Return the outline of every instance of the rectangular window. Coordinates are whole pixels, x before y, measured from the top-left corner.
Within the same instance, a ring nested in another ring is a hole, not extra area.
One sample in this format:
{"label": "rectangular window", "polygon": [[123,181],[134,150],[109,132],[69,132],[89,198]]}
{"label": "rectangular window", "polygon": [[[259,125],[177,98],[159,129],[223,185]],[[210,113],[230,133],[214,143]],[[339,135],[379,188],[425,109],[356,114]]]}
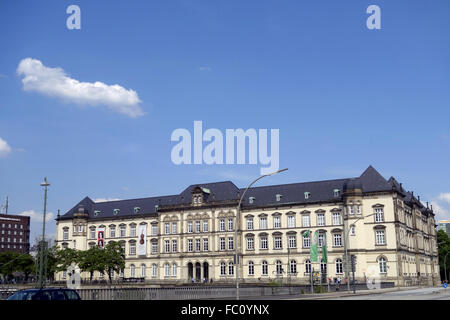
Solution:
{"label": "rectangular window", "polygon": [[137,226],[133,225],[130,227],[130,237],[135,237],[136,235],[136,227]]}
{"label": "rectangular window", "polygon": [[310,248],[310,237],[308,236],[309,237],[304,237],[303,240],[303,247],[306,248]]}
{"label": "rectangular window", "polygon": [[351,205],[349,207],[349,214],[352,215],[354,214],[354,207],[355,206]]}
{"label": "rectangular window", "polygon": [[335,247],[341,247],[342,245],[342,235],[340,234],[334,234],[333,237],[333,243]]}
{"label": "rectangular window", "polygon": [[379,245],[384,245],[386,244],[385,235],[385,231],[383,230],[377,230],[376,233],[376,244]]}
{"label": "rectangular window", "polygon": [[225,231],[225,221],[224,219],[220,219],[219,226],[219,230],[221,231]]}
{"label": "rectangular window", "polygon": [[126,237],[126,226],[120,226],[120,237]]}
{"label": "rectangular window", "polygon": [[334,212],[333,215],[333,225],[340,225],[341,223],[341,216],[339,212]]}
{"label": "rectangular window", "polygon": [[268,238],[264,236],[265,237],[261,237],[261,249],[268,249]]}
{"label": "rectangular window", "polygon": [[130,255],[136,255],[136,243],[132,242],[131,244],[130,242]]}
{"label": "rectangular window", "polygon": [[282,249],[282,237],[280,236],[276,236],[274,239],[274,249]]}
{"label": "rectangular window", "polygon": [[68,240],[68,231],[69,230],[65,229],[63,231],[63,240]]}
{"label": "rectangular window", "polygon": [[165,228],[164,228],[166,236],[168,234],[170,234],[170,223],[165,223]]}
{"label": "rectangular window", "polygon": [[80,233],[83,232],[83,226],[81,225],[79,225],[79,229],[78,230]]}
{"label": "rectangular window", "polygon": [[289,217],[288,215],[288,228],[295,228],[296,223],[295,222],[295,217],[294,215],[290,215]]}
{"label": "rectangular window", "polygon": [[[95,239],[96,238],[95,233],[95,229],[93,228],[91,229],[90,230],[90,239]],[[66,238],[65,240],[67,240]]]}
{"label": "rectangular window", "polygon": [[225,249],[225,238],[220,238],[220,243],[219,247],[221,251],[224,251]]}
{"label": "rectangular window", "polygon": [[196,239],[196,251],[201,251],[201,239]]}
{"label": "rectangular window", "polygon": [[384,215],[383,208],[376,208],[375,210],[374,208],[375,218],[375,222],[384,222]]}
{"label": "rectangular window", "polygon": [[363,214],[362,213],[361,205],[357,205],[357,214],[359,215]]}
{"label": "rectangular window", "polygon": [[317,215],[317,225],[320,226],[325,226],[325,214],[323,213],[321,213]]}
{"label": "rectangular window", "polygon": [[254,250],[254,238],[250,237],[248,238],[247,239],[247,250]]}
{"label": "rectangular window", "polygon": [[206,239],[203,239],[203,251],[209,251],[209,242],[208,238],[204,238]]}
{"label": "rectangular window", "polygon": [[156,242],[152,242],[152,254],[157,254],[158,252],[158,243]]}
{"label": "rectangular window", "polygon": [[355,230],[355,226],[353,224],[350,228],[350,235],[355,236],[356,234]]}
{"label": "rectangular window", "polygon": [[111,238],[115,238],[115,227],[111,227],[110,230],[110,236]]}
{"label": "rectangular window", "polygon": [[201,231],[201,223],[200,221],[196,221],[195,223],[196,227],[196,233],[200,233]]}
{"label": "rectangular window", "polygon": [[288,240],[290,250],[291,249],[296,248],[297,246],[296,240],[296,236],[295,235],[290,235],[292,236],[289,236]]}
{"label": "rectangular window", "polygon": [[305,227],[310,227],[310,216],[308,215],[302,215],[302,226]]}
{"label": "rectangular window", "polygon": [[228,250],[232,250],[234,249],[234,245],[233,238],[231,237],[229,238],[228,239]]}
{"label": "rectangular window", "polygon": [[172,234],[177,234],[177,224],[178,223],[174,222],[172,224]]}
{"label": "rectangular window", "polygon": [[154,236],[158,235],[158,225],[156,224],[152,224],[152,235]]}
{"label": "rectangular window", "polygon": [[247,230],[253,230],[253,218],[247,218]]}
{"label": "rectangular window", "polygon": [[274,220],[274,228],[281,228],[281,221],[280,216],[275,216],[273,222]]}
{"label": "rectangular window", "polygon": [[228,231],[232,231],[233,229],[233,220],[234,219],[230,218],[228,220]]}
{"label": "rectangular window", "polygon": [[192,239],[188,239],[188,252],[193,252],[193,241]]}
{"label": "rectangular window", "polygon": [[324,244],[324,234],[319,234],[318,237],[318,247],[322,247]]}
{"label": "rectangular window", "polygon": [[188,221],[187,226],[187,231],[188,233],[192,233],[193,231],[193,223],[192,221]]}
{"label": "rectangular window", "polygon": [[176,252],[178,251],[177,244],[177,240],[172,240],[172,252]]}
{"label": "rectangular window", "polygon": [[209,224],[208,220],[204,220],[203,223],[203,232],[208,232],[209,230]]}
{"label": "rectangular window", "polygon": [[267,229],[267,217],[261,217],[260,220],[260,229]]}
{"label": "rectangular window", "polygon": [[165,253],[169,253],[170,251],[170,242],[169,240],[165,240],[164,242],[165,246],[164,247],[165,249]]}

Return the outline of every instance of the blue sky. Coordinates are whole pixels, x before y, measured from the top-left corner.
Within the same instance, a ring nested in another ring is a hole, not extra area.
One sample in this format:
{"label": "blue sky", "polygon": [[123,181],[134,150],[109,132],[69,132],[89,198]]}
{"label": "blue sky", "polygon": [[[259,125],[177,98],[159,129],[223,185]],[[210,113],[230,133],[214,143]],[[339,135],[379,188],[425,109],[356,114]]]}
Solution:
{"label": "blue sky", "polygon": [[[385,178],[394,176],[426,201],[433,202],[439,218],[450,218],[450,89],[450,22],[448,15],[450,4],[447,0],[423,1],[219,1],[215,0],[181,1],[14,1],[0,1],[0,203],[9,195],[9,213],[30,213],[36,217],[32,226],[32,239],[41,232],[40,216],[43,204],[43,192],[39,184],[46,175],[50,183],[47,208],[55,215],[59,208],[64,213],[85,196],[95,199],[123,199],[179,193],[191,183],[231,180],[241,188],[260,173],[260,165],[174,165],[169,157],[174,144],[170,140],[171,132],[180,127],[193,132],[193,120],[202,120],[204,128],[231,129],[263,128],[280,130],[280,168],[288,167],[289,171],[266,179],[260,184],[275,184],[359,176],[371,163]],[[30,58],[48,68],[60,68],[65,76],[86,83],[101,82],[109,86],[117,84],[131,97],[134,91],[140,102],[130,104],[145,113],[134,117],[106,104],[93,106],[83,100],[53,96],[34,90],[25,90],[24,76],[17,73],[20,61]],[[66,8],[74,3],[81,8],[81,30],[68,30]],[[366,8],[373,3],[381,8],[381,30],[368,30]],[[49,233],[54,233],[55,225],[53,219],[48,225]]]}

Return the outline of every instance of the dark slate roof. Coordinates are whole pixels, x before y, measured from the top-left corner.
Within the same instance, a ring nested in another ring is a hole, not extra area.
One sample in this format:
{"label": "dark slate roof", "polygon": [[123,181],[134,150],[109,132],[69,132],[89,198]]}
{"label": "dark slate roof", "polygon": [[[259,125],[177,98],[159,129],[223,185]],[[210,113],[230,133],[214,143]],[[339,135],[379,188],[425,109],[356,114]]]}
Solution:
{"label": "dark slate roof", "polygon": [[[393,187],[392,181],[386,180],[370,165],[360,177],[288,184],[257,187],[249,188],[242,203],[243,207],[276,206],[287,204],[293,204],[341,201],[343,191],[349,188],[361,188],[363,192],[370,192],[391,191]],[[196,188],[202,188],[205,202],[238,201],[238,194],[243,194],[244,188],[240,189],[230,181],[212,183],[196,184],[191,185],[179,194],[166,196],[95,203],[90,198],[86,197],[60,218],[69,219],[73,217],[73,213],[78,211],[81,206],[89,214],[89,218],[96,218],[100,219],[116,217],[135,216],[134,207],[140,207],[140,211],[137,215],[145,214],[156,215],[157,213],[155,206],[166,206],[187,205],[191,203],[192,193]],[[119,209],[120,213],[115,217],[113,213],[114,209]],[[339,196],[335,198],[334,189],[339,189]],[[249,197],[255,197],[253,204],[249,204]],[[280,202],[276,201],[276,194],[281,194]],[[310,193],[309,199],[305,199],[305,191]],[[100,211],[99,215],[93,216],[96,210]]]}

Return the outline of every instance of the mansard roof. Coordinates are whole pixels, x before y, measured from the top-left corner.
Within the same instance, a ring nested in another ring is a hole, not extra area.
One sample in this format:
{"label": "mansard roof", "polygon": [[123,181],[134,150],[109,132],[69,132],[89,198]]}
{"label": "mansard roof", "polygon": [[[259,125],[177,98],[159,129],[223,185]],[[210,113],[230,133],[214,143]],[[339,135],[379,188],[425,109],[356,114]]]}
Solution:
{"label": "mansard roof", "polygon": [[[397,186],[394,178],[386,180],[370,165],[359,177],[351,178],[297,183],[256,187],[250,188],[245,195],[241,205],[245,208],[288,205],[293,204],[304,204],[322,202],[341,202],[343,193],[348,189],[361,188],[363,193],[393,191]],[[221,182],[196,184],[191,185],[184,190],[180,194],[156,197],[113,201],[96,203],[87,197],[58,219],[71,219],[81,206],[89,214],[89,218],[103,219],[108,218],[130,217],[140,215],[158,215],[157,207],[191,205],[193,192],[203,191],[203,203],[213,203],[225,201],[238,201],[239,195],[243,194],[245,188],[239,188],[229,180]],[[139,207],[139,212],[135,212],[135,207]],[[254,202],[249,203],[250,196]],[[119,211],[114,214],[115,208]],[[307,198],[304,193],[308,193]]]}

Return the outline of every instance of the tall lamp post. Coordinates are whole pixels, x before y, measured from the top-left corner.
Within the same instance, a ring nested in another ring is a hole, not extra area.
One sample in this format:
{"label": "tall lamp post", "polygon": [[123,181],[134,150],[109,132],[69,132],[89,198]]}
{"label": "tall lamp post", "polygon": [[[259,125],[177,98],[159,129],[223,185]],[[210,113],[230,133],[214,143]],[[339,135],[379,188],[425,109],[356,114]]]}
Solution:
{"label": "tall lamp post", "polygon": [[43,289],[44,285],[44,279],[45,275],[44,275],[45,253],[46,248],[45,243],[45,228],[46,216],[47,194],[47,187],[51,185],[47,182],[47,178],[45,176],[44,181],[40,185],[44,187],[44,203],[43,220],[43,224],[42,239],[40,247],[40,255],[39,272],[38,287]]}
{"label": "tall lamp post", "polygon": [[[348,249],[348,238],[350,230],[349,228],[345,233],[345,238],[344,236],[345,244],[345,266],[347,278],[347,289],[349,293],[350,291],[350,281],[349,268]],[[355,226],[356,222],[363,219],[367,217],[373,216],[377,213],[374,213],[369,215],[360,217],[355,221],[351,224],[350,223],[349,227]]]}
{"label": "tall lamp post", "polygon": [[445,279],[446,283],[448,283],[447,272],[446,265],[446,261],[447,257],[450,252],[450,251],[448,251],[445,256],[444,261],[444,267]]}
{"label": "tall lamp post", "polygon": [[261,179],[267,176],[271,176],[288,170],[288,168],[284,168],[286,169],[279,170],[269,174],[262,175],[250,183],[243,193],[239,200],[236,212],[235,227],[235,254],[236,276],[236,300],[239,300],[239,270],[238,249],[238,224],[240,212],[241,204],[248,189],[255,183]]}

